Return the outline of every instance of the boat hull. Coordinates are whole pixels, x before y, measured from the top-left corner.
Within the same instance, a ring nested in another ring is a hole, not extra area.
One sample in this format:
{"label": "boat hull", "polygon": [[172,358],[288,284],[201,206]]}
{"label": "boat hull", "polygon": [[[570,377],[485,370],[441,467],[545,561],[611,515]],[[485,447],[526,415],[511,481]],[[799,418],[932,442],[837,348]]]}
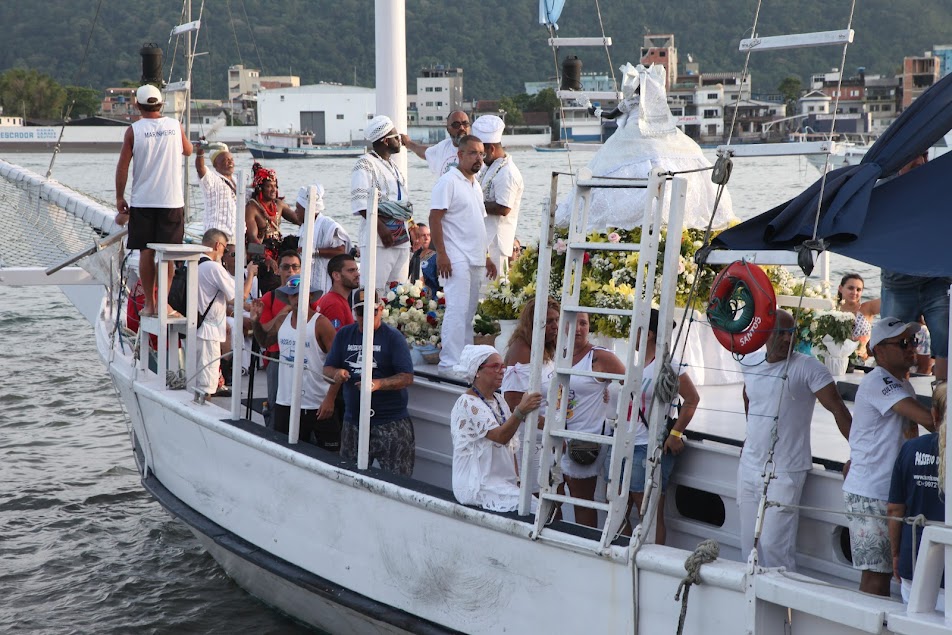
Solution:
{"label": "boat hull", "polygon": [[302,159],[356,157],[366,153],[366,148],[362,146],[315,146],[311,148],[293,148],[277,146],[271,146],[252,141],[245,140],[246,148],[254,158],[273,160],[274,159]]}

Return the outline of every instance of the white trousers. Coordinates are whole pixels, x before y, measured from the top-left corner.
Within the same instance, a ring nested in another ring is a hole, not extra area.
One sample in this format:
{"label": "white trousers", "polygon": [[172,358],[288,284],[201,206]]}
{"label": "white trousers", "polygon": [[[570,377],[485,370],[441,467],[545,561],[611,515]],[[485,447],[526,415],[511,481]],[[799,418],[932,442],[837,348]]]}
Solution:
{"label": "white trousers", "polygon": [[[799,515],[798,510],[771,506],[767,508],[760,540],[758,544],[758,560],[762,567],[785,567],[790,571],[796,571],[796,543]],[[741,465],[738,469],[737,498],[740,515],[741,556],[745,561],[753,547],[757,512],[763,487],[763,479],[759,470],[752,470]],[[808,471],[778,472],[768,486],[767,501],[798,505]]]}
{"label": "white trousers", "polygon": [[196,380],[196,386],[207,394],[215,394],[218,390],[219,386],[221,343],[217,341],[197,338],[198,358],[198,366],[199,370]]}
{"label": "white trousers", "polygon": [[449,278],[440,277],[446,302],[446,307],[441,330],[442,346],[439,365],[441,369],[450,369],[458,363],[464,346],[473,343],[473,323],[478,303],[480,286],[486,274],[486,266],[474,266],[465,261],[451,263],[452,274]]}
{"label": "white trousers", "polygon": [[[388,248],[378,245],[376,252],[376,272],[374,282],[374,288],[381,290],[387,290],[390,281],[401,283],[407,282],[409,276],[410,242]],[[362,272],[361,284],[366,284],[366,278]],[[361,247],[361,253],[367,253],[364,247]]]}

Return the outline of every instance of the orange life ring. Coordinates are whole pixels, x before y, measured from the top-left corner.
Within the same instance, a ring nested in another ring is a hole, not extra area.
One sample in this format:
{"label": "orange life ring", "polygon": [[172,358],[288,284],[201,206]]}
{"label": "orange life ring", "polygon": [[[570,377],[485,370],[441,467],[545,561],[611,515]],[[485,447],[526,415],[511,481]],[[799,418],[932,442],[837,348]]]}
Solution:
{"label": "orange life ring", "polygon": [[714,280],[707,314],[716,338],[726,349],[736,354],[747,354],[755,351],[764,345],[775,328],[777,311],[776,298],[771,281],[759,266],[742,261],[736,261],[723,270]]}

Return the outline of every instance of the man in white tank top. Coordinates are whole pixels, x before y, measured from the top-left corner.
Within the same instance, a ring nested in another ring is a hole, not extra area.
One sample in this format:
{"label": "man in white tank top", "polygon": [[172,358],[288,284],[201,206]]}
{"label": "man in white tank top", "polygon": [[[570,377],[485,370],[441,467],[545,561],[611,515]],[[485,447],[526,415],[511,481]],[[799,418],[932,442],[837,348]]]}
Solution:
{"label": "man in white tank top", "polygon": [[[161,115],[162,95],[157,87],[146,84],[136,91],[136,105],[142,117],[126,130],[115,175],[116,189],[117,223],[123,225],[129,222],[128,248],[140,250],[139,272],[145,298],[142,315],[154,315],[156,310],[155,287],[156,275],[154,250],[146,248],[148,243],[181,243],[184,233],[184,201],[182,156],[191,156],[192,147],[178,121]],[[132,163],[133,178],[130,202],[125,201],[125,193],[130,163]],[[171,266],[166,273],[171,279]]]}

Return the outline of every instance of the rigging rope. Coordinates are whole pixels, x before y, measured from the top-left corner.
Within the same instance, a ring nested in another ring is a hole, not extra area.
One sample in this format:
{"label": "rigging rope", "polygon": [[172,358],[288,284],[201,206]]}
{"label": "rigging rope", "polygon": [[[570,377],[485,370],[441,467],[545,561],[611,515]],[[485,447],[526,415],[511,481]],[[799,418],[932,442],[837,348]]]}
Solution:
{"label": "rigging rope", "polygon": [[235,24],[231,8],[231,0],[226,0],[226,7],[228,12],[229,18],[229,23],[231,24],[236,46],[237,54],[239,58],[239,64],[243,66],[244,63],[242,58],[239,41]]}
{"label": "rigging rope", "polygon": [[[714,539],[707,539],[699,544],[692,554],[687,557],[684,567],[687,572],[679,585],[674,597],[675,601],[681,601],[681,610],[679,618],[677,633],[679,635],[683,633],[687,610],[689,592],[692,585],[701,583],[700,570],[702,565],[715,561],[719,555],[719,544]],[[683,597],[680,593],[684,590]]]}
{"label": "rigging rope", "polygon": [[[735,102],[728,135],[727,145],[730,145],[735,127],[741,99],[743,95],[745,81],[748,75],[749,68],[749,64],[752,48],[749,47],[747,51],[741,77],[738,97]],[[763,0],[758,0],[753,23],[751,30],[751,37],[756,37],[756,31]]]}
{"label": "rigging rope", "polygon": [[[99,17],[103,0],[99,0],[89,32],[84,49],[83,55],[75,75],[73,85],[79,87],[79,80],[82,75],[84,66],[87,59],[91,43],[93,33]],[[60,132],[45,176],[48,180],[51,177],[54,164],[57,156],[60,151],[65,128],[66,121],[68,121],[75,103],[75,95],[73,99],[69,104],[63,118],[63,123],[60,127]]]}
{"label": "rigging rope", "polygon": [[255,52],[257,56],[261,72],[264,73],[264,66],[256,40],[253,32],[252,23],[249,18],[245,4],[245,0],[241,0],[241,4],[245,19],[248,26],[250,35]]}
{"label": "rigging rope", "polygon": [[599,0],[594,0],[603,42],[609,68],[611,73],[613,89],[616,93],[618,91],[617,78],[616,80],[615,69],[611,57],[609,47],[607,43],[605,31],[601,12],[599,2]]}

